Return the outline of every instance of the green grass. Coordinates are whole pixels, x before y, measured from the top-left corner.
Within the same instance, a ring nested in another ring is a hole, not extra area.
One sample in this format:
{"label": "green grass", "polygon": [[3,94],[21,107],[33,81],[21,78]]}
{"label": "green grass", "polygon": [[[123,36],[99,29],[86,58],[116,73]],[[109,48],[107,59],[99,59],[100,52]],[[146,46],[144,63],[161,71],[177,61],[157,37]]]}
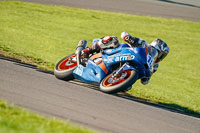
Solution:
{"label": "green grass", "polygon": [[33,113],[31,113],[26,110],[14,107],[13,106],[6,103],[1,100],[0,101],[0,133],[95,133],[94,131],[82,128],[82,127],[69,124],[61,120],[60,120],[53,118],[49,118],[43,117]]}
{"label": "green grass", "polygon": [[32,58],[38,62],[46,62],[46,65],[51,68],[63,57],[75,51],[78,41],[82,39],[88,40],[88,45],[90,45],[93,38],[98,38],[107,35],[112,35],[120,37],[121,32],[126,31],[135,36],[145,39],[149,43],[156,38],[160,38],[166,41],[170,48],[170,52],[167,58],[162,62],[161,62],[158,70],[152,78],[150,83],[148,85],[144,86],[137,82],[129,92],[134,96],[140,97],[148,99],[180,108],[190,113],[200,113],[200,51],[200,23],[176,19],[170,19],[142,16],[130,15],[119,13],[113,13],[98,11],[65,7],[57,6],[51,6],[19,2],[0,2],[0,47],[5,51],[19,55]]}

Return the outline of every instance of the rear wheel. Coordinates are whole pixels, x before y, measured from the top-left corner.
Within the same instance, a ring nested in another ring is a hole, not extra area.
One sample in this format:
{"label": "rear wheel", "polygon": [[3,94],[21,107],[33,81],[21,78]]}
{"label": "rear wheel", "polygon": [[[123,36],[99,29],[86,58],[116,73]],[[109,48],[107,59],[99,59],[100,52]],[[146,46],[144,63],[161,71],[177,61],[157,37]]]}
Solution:
{"label": "rear wheel", "polygon": [[73,70],[75,70],[77,66],[76,57],[76,55],[74,54],[70,54],[72,55],[67,56],[61,60],[57,63],[54,69],[54,74],[56,77],[56,78],[64,80],[69,80],[74,78],[73,75]]}
{"label": "rear wheel", "polygon": [[125,70],[124,72],[123,70],[121,74],[117,76],[113,76],[113,73],[112,73],[106,77],[104,78],[100,84],[100,90],[106,93],[110,93],[111,94],[119,92],[125,90],[129,87],[133,85],[131,84],[134,84],[138,78],[138,73],[134,70]]}

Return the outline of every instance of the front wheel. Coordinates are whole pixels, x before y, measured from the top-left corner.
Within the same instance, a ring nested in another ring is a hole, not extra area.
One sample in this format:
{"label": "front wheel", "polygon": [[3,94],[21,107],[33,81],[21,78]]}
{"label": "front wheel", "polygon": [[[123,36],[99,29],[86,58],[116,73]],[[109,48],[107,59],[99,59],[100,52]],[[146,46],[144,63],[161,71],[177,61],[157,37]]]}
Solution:
{"label": "front wheel", "polygon": [[106,93],[112,94],[125,90],[129,87],[133,85],[131,84],[134,84],[138,78],[138,73],[134,70],[124,70],[126,71],[122,71],[122,73],[116,77],[117,76],[113,76],[113,73],[112,73],[103,79],[101,83],[100,84],[100,90]]}
{"label": "front wheel", "polygon": [[73,75],[73,71],[76,69],[77,65],[76,58],[76,54],[72,54],[68,56],[67,56],[61,60],[57,63],[54,69],[54,74],[56,78],[63,80],[69,80],[74,78]]}

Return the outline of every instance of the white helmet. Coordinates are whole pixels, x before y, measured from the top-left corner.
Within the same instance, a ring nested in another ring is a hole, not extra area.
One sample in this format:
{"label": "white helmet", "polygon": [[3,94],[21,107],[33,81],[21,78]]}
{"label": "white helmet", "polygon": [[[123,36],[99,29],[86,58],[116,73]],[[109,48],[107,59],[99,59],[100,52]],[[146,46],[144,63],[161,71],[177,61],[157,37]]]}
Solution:
{"label": "white helmet", "polygon": [[158,50],[157,62],[161,61],[166,57],[169,52],[169,48],[167,44],[163,41],[161,39],[157,39],[153,41],[150,45],[156,49]]}

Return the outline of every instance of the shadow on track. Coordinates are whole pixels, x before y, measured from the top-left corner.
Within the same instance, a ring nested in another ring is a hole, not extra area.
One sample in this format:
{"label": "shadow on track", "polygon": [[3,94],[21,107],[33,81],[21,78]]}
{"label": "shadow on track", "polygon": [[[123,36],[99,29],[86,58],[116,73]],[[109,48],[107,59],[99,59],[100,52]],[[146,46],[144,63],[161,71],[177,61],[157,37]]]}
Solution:
{"label": "shadow on track", "polygon": [[[133,96],[127,93],[117,93],[112,95],[115,96],[129,100],[143,104],[151,106],[158,108],[159,108],[173,112],[182,114],[192,116],[198,118],[200,118],[200,113],[194,111],[188,108],[180,106],[181,105],[174,104],[158,103],[145,99]],[[5,60],[12,62],[16,65],[23,66],[21,67],[26,67],[32,69],[33,69],[40,72],[53,75],[53,72],[51,71],[43,70],[36,67],[38,66],[35,65],[24,63],[17,59],[6,57],[0,54],[0,59]],[[70,82],[70,83],[86,87],[91,89],[98,90],[99,92],[99,88],[98,84],[95,83],[91,84],[84,83],[80,81],[75,79],[76,80],[67,81],[65,82]]]}
{"label": "shadow on track", "polygon": [[200,6],[198,6],[190,4],[185,3],[177,2],[170,0],[156,0],[158,1],[165,2],[178,5],[188,6],[191,7],[200,8]]}
{"label": "shadow on track", "polygon": [[116,96],[127,99],[127,100],[131,100],[137,102],[148,105],[158,108],[164,109],[169,111],[182,114],[191,116],[195,117],[200,118],[200,113],[194,111],[188,108],[180,106],[181,105],[174,104],[170,104],[162,103],[158,102],[158,103],[145,99],[133,96],[127,93],[121,93],[123,94],[118,93],[120,94],[113,94]]}

